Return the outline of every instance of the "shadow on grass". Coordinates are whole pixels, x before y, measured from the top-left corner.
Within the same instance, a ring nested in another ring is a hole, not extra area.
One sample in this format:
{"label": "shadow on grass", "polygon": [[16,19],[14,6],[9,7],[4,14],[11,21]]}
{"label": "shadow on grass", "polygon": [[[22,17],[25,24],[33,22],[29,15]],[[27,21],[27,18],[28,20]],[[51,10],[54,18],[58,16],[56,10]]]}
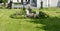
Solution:
{"label": "shadow on grass", "polygon": [[[43,27],[44,30],[49,31],[60,31],[60,18],[54,17],[55,18],[50,17],[52,18],[40,19],[31,19],[31,21],[28,21],[36,24],[40,24],[47,25]],[[38,27],[37,27],[35,28],[40,28]]]}

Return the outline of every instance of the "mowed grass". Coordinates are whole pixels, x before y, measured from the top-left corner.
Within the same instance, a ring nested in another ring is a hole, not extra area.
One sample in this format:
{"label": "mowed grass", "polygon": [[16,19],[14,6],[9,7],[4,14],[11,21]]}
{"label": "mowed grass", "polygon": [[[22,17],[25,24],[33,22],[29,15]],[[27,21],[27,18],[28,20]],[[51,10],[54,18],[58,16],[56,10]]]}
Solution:
{"label": "mowed grass", "polygon": [[10,15],[20,11],[22,9],[0,9],[0,31],[60,31],[60,8],[43,8],[45,9],[37,10],[38,9],[34,9],[32,10],[42,11],[46,13],[50,16],[49,18],[39,19],[29,19],[31,18],[23,19],[16,19],[8,17],[10,16]]}

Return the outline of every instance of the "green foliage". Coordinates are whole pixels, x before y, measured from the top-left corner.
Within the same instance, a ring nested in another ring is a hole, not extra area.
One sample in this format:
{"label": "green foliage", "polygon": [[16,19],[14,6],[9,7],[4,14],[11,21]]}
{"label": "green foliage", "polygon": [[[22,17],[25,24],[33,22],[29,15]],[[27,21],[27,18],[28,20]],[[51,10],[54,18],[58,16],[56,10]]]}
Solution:
{"label": "green foliage", "polygon": [[41,11],[40,10],[39,15],[40,18],[45,18],[50,16],[45,13]]}
{"label": "green foliage", "polygon": [[11,18],[20,19],[25,18],[26,13],[24,12],[26,11],[21,11],[17,12],[13,14],[10,16]]}
{"label": "green foliage", "polygon": [[9,0],[3,0],[3,3],[5,3]]}
{"label": "green foliage", "polygon": [[8,0],[3,0],[4,6],[5,7]]}
{"label": "green foliage", "polygon": [[0,3],[2,3],[2,0],[0,0]]}
{"label": "green foliage", "polygon": [[26,17],[23,15],[14,14],[10,16],[11,18],[20,19],[24,19]]}

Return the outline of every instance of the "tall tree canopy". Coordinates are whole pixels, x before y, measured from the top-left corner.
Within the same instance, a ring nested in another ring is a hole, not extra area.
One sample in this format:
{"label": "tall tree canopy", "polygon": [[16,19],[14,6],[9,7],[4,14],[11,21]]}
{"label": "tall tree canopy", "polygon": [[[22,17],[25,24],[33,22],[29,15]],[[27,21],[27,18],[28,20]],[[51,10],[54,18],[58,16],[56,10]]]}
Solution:
{"label": "tall tree canopy", "polygon": [[0,4],[1,3],[4,1],[0,0]]}
{"label": "tall tree canopy", "polygon": [[3,2],[4,3],[5,3],[9,0],[2,0]]}
{"label": "tall tree canopy", "polygon": [[4,2],[4,8],[6,6],[6,2],[9,0],[2,0],[3,4]]}

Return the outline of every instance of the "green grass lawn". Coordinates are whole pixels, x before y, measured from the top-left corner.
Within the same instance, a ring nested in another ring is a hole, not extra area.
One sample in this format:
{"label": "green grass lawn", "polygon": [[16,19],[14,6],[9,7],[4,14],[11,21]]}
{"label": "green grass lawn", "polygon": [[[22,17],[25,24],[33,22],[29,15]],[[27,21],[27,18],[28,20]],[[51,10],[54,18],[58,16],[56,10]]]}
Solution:
{"label": "green grass lawn", "polygon": [[[29,19],[31,18],[27,19],[14,19],[9,17],[10,15],[20,11],[20,9],[0,9],[0,31],[60,31],[60,8],[45,8],[47,9],[42,9],[37,11],[42,11],[46,13],[50,16],[49,18],[39,19]],[[35,10],[34,8],[33,10]]]}

